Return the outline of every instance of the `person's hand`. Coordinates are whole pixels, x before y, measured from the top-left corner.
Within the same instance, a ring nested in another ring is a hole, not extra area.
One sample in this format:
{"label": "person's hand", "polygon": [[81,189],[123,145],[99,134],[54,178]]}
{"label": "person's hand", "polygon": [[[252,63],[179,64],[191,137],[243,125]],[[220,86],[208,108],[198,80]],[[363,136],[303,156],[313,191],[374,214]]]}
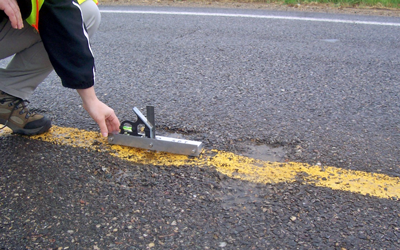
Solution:
{"label": "person's hand", "polygon": [[11,26],[15,29],[21,29],[25,26],[23,26],[23,21],[22,19],[20,10],[16,0],[0,0],[0,10],[3,10],[7,16],[8,16],[11,23]]}
{"label": "person's hand", "polygon": [[120,124],[119,120],[115,114],[113,109],[112,109],[105,104],[99,100],[95,94],[94,87],[86,89],[79,89],[77,90],[82,99],[84,108],[96,123],[99,125],[101,134],[105,137],[110,133],[118,133]]}

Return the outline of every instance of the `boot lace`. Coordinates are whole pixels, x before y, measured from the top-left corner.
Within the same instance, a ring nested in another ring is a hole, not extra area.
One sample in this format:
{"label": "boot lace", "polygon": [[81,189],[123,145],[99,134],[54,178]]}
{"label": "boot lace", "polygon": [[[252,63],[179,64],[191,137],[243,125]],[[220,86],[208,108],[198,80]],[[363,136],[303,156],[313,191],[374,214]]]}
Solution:
{"label": "boot lace", "polygon": [[11,97],[5,97],[0,100],[0,103],[3,104],[6,102],[10,102],[9,105],[9,106],[13,106],[13,108],[3,127],[0,128],[0,130],[4,129],[7,125],[10,118],[14,112],[15,111],[21,109],[19,112],[20,115],[26,113],[25,118],[25,119],[29,119],[28,118],[35,115],[35,113],[29,110],[27,107],[28,106],[30,102],[26,100],[23,100],[20,98],[9,96]]}

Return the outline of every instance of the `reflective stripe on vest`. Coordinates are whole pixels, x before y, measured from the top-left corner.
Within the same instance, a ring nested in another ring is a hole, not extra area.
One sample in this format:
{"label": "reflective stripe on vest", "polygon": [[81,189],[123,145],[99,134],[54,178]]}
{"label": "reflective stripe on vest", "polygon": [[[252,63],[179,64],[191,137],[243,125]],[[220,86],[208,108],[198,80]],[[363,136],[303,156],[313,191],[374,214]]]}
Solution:
{"label": "reflective stripe on vest", "polygon": [[30,16],[25,20],[33,27],[37,30],[38,30],[39,15],[39,11],[41,7],[43,4],[44,0],[32,0],[32,8]]}
{"label": "reflective stripe on vest", "polygon": [[[31,0],[32,4],[32,9],[30,15],[26,20],[28,23],[38,31],[39,17],[39,11],[45,0]],[[78,3],[81,4],[87,0],[78,0]],[[98,0],[92,0],[97,4],[98,4]]]}
{"label": "reflective stripe on vest", "polygon": [[[78,0],[78,4],[81,4],[87,0]],[[98,0],[93,0],[97,5],[98,5]]]}

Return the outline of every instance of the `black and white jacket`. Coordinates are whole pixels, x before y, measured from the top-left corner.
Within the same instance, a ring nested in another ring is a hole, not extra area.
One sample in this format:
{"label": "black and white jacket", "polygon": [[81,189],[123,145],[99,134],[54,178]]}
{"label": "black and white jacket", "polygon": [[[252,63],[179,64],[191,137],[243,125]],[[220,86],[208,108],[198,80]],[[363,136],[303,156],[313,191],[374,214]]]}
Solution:
{"label": "black and white jacket", "polygon": [[[88,88],[94,85],[95,73],[95,69],[94,58],[90,47],[88,34],[84,25],[81,11],[79,6],[74,0],[45,0],[39,12],[39,33],[50,60],[56,72],[61,79],[63,86],[75,89],[83,89]],[[17,0],[23,17],[25,20],[29,15],[31,11],[31,0]],[[0,20],[5,17],[4,12],[0,10]]]}

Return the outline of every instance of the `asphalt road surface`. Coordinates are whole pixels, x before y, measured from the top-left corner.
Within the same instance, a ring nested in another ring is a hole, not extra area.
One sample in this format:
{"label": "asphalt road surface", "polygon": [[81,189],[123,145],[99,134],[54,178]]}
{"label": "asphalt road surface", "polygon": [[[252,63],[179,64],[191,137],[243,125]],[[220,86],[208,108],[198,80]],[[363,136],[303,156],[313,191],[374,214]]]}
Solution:
{"label": "asphalt road surface", "polygon": [[[143,110],[147,104],[155,106],[157,129],[161,132],[181,133],[185,138],[204,141],[206,149],[218,149],[262,159],[265,152],[253,152],[260,145],[279,153],[276,161],[288,161],[382,174],[396,178],[400,177],[400,69],[400,18],[259,10],[194,8],[102,6],[102,23],[92,43],[97,65],[97,95],[114,109],[121,120],[134,120],[132,109],[135,105]],[[141,165],[119,159],[104,152],[54,144],[18,136],[0,136],[1,163],[0,174],[0,249],[300,249],[400,249],[400,207],[398,199],[386,199],[314,186],[299,180],[294,182],[262,184],[233,179],[221,174],[212,167]],[[34,109],[49,116],[57,126],[97,131],[97,126],[84,111],[75,91],[62,88],[58,78],[53,73],[37,90],[30,102]]]}

